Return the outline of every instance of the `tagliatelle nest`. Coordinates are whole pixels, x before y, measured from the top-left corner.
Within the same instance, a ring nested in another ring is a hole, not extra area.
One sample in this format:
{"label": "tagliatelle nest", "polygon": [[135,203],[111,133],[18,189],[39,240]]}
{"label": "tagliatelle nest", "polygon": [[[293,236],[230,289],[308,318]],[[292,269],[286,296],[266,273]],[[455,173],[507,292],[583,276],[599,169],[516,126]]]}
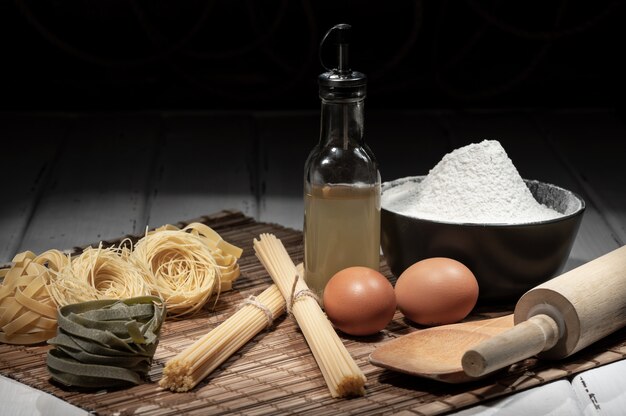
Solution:
{"label": "tagliatelle nest", "polygon": [[48,289],[50,283],[55,277],[55,273],[70,263],[68,257],[57,250],[49,250],[37,256],[29,251],[17,254],[13,260],[12,268],[0,270],[0,277],[4,277],[0,286],[0,342],[15,344],[32,344],[44,341],[55,335],[57,326],[57,306]]}

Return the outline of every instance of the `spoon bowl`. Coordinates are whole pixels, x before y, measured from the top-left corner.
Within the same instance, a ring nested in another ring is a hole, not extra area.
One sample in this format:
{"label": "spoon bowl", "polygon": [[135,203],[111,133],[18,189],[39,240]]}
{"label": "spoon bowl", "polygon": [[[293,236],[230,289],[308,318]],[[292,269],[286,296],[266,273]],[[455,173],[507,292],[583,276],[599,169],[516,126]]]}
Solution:
{"label": "spoon bowl", "polygon": [[463,371],[461,358],[466,351],[484,341],[513,327],[513,314],[494,318],[460,323],[429,328],[417,331],[385,343],[372,352],[369,358],[370,363],[376,366],[408,374],[432,379],[448,383],[461,383],[479,379],[468,375]]}

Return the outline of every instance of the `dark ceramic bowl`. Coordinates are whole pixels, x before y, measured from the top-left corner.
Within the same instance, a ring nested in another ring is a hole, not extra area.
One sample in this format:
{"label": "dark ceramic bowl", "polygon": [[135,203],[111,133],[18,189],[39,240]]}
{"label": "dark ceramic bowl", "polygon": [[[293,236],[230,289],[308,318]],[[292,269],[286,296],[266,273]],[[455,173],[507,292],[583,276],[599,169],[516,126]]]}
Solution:
{"label": "dark ceramic bowl", "polygon": [[479,302],[484,303],[510,304],[516,302],[523,293],[553,277],[561,271],[567,260],[581,222],[585,206],[584,201],[574,193],[554,185],[528,180],[524,180],[536,200],[566,215],[555,219],[518,225],[449,223],[411,217],[390,210],[385,207],[384,192],[407,181],[420,182],[425,176],[418,176],[397,179],[382,185],[383,200],[381,210],[381,244],[384,255],[393,274],[398,276],[411,265],[420,260],[432,257],[446,257],[455,259],[463,263],[474,273],[479,285]]}

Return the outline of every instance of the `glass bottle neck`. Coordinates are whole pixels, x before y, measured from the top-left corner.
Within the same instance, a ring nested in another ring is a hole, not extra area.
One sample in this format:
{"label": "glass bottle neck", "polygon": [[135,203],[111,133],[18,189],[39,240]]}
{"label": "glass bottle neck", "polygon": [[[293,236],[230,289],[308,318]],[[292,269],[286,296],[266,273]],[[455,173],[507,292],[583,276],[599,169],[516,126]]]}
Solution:
{"label": "glass bottle neck", "polygon": [[362,146],[363,142],[364,112],[364,98],[359,99],[335,101],[330,101],[322,99],[320,131],[320,145],[325,146],[340,147],[344,149],[355,147]]}

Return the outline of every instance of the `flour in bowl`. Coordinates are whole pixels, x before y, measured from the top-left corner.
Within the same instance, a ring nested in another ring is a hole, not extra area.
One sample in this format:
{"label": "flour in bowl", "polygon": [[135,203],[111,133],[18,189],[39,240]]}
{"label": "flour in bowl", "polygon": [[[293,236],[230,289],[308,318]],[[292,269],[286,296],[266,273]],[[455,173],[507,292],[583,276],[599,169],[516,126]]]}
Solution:
{"label": "flour in bowl", "polygon": [[422,181],[408,180],[383,192],[383,204],[385,208],[408,216],[439,221],[458,223],[486,223],[517,224],[548,220],[562,216],[562,214],[536,201],[512,162],[499,142],[495,140],[486,140],[456,149],[444,156]]}

